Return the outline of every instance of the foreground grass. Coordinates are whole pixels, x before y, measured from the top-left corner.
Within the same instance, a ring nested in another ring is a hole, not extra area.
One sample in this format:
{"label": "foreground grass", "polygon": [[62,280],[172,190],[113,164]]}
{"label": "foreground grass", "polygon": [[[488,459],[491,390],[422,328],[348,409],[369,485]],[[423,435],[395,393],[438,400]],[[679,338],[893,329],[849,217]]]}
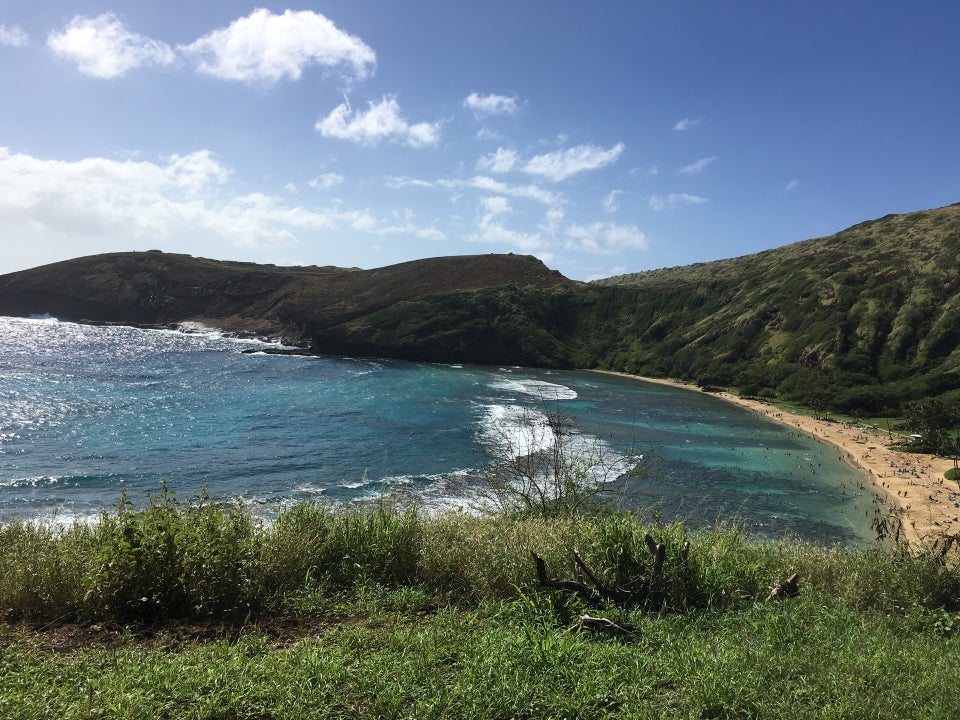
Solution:
{"label": "foreground grass", "polygon": [[[755,543],[730,527],[695,535],[689,563],[679,562],[677,549],[688,536],[678,524],[651,528],[628,516],[565,520],[425,516],[384,507],[335,513],[315,505],[294,507],[269,528],[259,528],[241,509],[219,507],[202,498],[184,504],[162,494],[144,513],[123,504],[96,524],[64,529],[14,523],[0,531],[0,718],[215,718],[466,717],[923,718],[960,717],[960,572],[954,562],[907,552],[827,549],[793,542]],[[656,607],[628,609],[586,604],[581,598],[537,589],[529,549],[538,551],[554,574],[572,578],[572,548],[612,582],[625,573],[625,554],[644,559],[647,530],[668,546],[665,600]],[[624,641],[578,629],[576,620],[585,612],[635,624],[639,633]],[[801,573],[801,596],[781,602],[763,603],[771,582],[792,572]],[[85,631],[83,642],[58,643],[66,622]],[[184,636],[184,625],[209,629]]]}
{"label": "foreground grass", "polygon": [[475,608],[446,607],[427,615],[403,605],[428,599],[394,591],[343,604],[325,616],[330,623],[290,644],[275,643],[253,625],[233,639],[166,645],[162,636],[149,643],[130,641],[108,648],[89,647],[64,656],[39,647],[37,636],[27,633],[0,650],[0,716],[15,718],[318,718],[360,717],[439,718],[582,717],[943,718],[960,716],[960,640],[898,618],[859,613],[814,591],[793,601],[690,616],[632,614],[640,630],[635,640],[621,641],[572,631],[544,598],[484,603]]}

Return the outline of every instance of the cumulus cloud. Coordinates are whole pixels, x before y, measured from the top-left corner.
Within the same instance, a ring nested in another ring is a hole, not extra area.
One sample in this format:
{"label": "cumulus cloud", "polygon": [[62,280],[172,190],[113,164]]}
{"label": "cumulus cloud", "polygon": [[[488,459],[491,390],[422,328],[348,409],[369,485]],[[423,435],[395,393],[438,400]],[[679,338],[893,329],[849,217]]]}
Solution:
{"label": "cumulus cloud", "polygon": [[132,32],[111,12],[94,17],[76,16],[63,31],[50,33],[46,43],[57,56],[76,63],[79,71],[84,74],[105,79],[110,79],[122,76],[131,70],[144,65],[168,65],[174,62],[175,54],[168,45]]}
{"label": "cumulus cloud", "polygon": [[420,148],[436,145],[440,137],[440,123],[425,123],[409,124],[401,114],[399,104],[394,96],[384,96],[380,102],[368,102],[367,112],[354,111],[346,101],[334,109],[328,116],[317,121],[315,127],[323,136],[352,141],[360,145],[375,146],[384,140],[399,142],[415,148]]}
{"label": "cumulus cloud", "polygon": [[676,123],[673,129],[676,131],[681,132],[686,131],[702,123],[702,118],[683,118]]}
{"label": "cumulus cloud", "polygon": [[518,111],[518,103],[515,97],[492,94],[484,95],[474,92],[469,95],[463,102],[463,107],[470,110],[477,119],[484,119],[488,117],[500,115],[515,115]]}
{"label": "cumulus cloud", "polygon": [[207,150],[201,150],[183,156],[175,154],[168,158],[165,169],[170,178],[177,186],[190,193],[195,194],[200,193],[212,185],[223,184],[229,179],[230,171],[217,161],[213,153]]}
{"label": "cumulus cloud", "polygon": [[188,45],[181,46],[180,50],[197,61],[197,71],[222,79],[274,83],[284,79],[298,80],[305,68],[311,65],[342,69],[349,78],[365,79],[376,66],[376,54],[360,39],[342,31],[328,18],[316,12],[287,10],[281,15],[276,15],[265,9],[261,8],[223,28],[217,29]]}
{"label": "cumulus cloud", "polygon": [[587,225],[581,225],[571,224],[566,231],[568,248],[590,253],[601,254],[608,254],[626,248],[645,250],[649,245],[646,236],[634,225],[618,225],[614,223],[603,223],[598,222]]}
{"label": "cumulus cloud", "polygon": [[502,147],[499,147],[495,152],[481,157],[477,163],[477,169],[495,173],[506,173],[511,171],[516,165],[518,160],[518,156],[516,152]]}
{"label": "cumulus cloud", "polygon": [[649,203],[651,208],[656,211],[669,211],[681,206],[694,205],[709,203],[709,199],[685,193],[671,193],[665,196],[655,195],[651,197]]}
{"label": "cumulus cloud", "polygon": [[[295,244],[303,234],[349,229],[376,235],[401,234],[429,239],[443,239],[443,234],[434,228],[417,226],[411,214],[380,220],[366,210],[314,209],[293,204],[289,200],[257,192],[240,195],[229,194],[230,171],[207,150],[172,156],[157,162],[115,160],[93,157],[71,162],[42,159],[0,147],[0,222],[7,236],[31,245],[31,259],[43,255],[71,256],[108,247],[119,249],[163,242],[183,244],[214,240],[244,247],[270,248]],[[54,247],[64,248],[54,253],[49,250]]]}
{"label": "cumulus cloud", "polygon": [[4,24],[0,23],[0,46],[19,47],[23,47],[29,45],[30,41],[28,34],[23,29],[18,26],[12,26],[8,27]]}
{"label": "cumulus cloud", "polygon": [[608,150],[598,146],[586,145],[577,146],[563,150],[538,155],[530,159],[525,165],[523,169],[526,173],[545,177],[551,181],[558,182],[566,179],[580,172],[601,168],[617,160],[625,148],[624,143],[619,143]]}
{"label": "cumulus cloud", "polygon": [[710,165],[715,162],[718,158],[714,156],[710,156],[698,160],[692,164],[681,167],[678,171],[679,174],[690,175],[695,175],[700,174]]}
{"label": "cumulus cloud", "polygon": [[46,236],[91,236],[103,239],[172,237],[197,231],[207,231],[237,243],[249,245],[287,243],[293,235],[276,223],[322,225],[323,221],[304,212],[277,206],[275,201],[260,195],[237,197],[222,203],[210,202],[210,190],[226,182],[230,172],[205,150],[183,155],[174,155],[159,163],[127,161],[122,162],[101,158],[88,158],[73,162],[45,160],[3,149],[0,153],[0,218],[8,230],[19,227],[39,231]]}

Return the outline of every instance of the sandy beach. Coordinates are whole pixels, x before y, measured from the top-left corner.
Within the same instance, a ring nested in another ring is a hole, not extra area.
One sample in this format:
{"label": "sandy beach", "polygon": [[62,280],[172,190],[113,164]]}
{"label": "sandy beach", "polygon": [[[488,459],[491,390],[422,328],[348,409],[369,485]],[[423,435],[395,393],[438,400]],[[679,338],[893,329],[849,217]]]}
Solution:
{"label": "sandy beach", "polygon": [[[750,410],[769,419],[797,429],[820,441],[829,443],[838,448],[849,462],[865,471],[869,479],[869,487],[893,514],[901,519],[906,537],[911,542],[928,544],[944,534],[960,533],[960,488],[957,483],[944,479],[944,473],[953,466],[952,460],[927,455],[897,452],[888,448],[889,438],[886,432],[867,426],[856,426],[828,419],[821,420],[781,410],[762,401],[745,399],[727,391],[711,394]],[[703,392],[694,385],[671,380],[657,379],[612,372],[613,374],[696,392]]]}

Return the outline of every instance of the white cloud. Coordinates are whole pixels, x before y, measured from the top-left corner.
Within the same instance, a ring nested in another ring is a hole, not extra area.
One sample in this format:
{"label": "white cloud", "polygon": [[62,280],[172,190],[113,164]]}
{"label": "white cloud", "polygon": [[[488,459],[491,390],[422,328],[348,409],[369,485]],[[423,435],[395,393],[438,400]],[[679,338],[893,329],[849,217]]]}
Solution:
{"label": "white cloud", "polygon": [[361,145],[375,146],[385,139],[400,142],[415,148],[420,148],[438,144],[440,136],[440,124],[420,123],[411,125],[401,116],[399,104],[394,96],[384,96],[379,103],[369,102],[367,112],[354,112],[347,101],[335,108],[328,116],[317,121],[315,127],[323,136],[352,141]]}
{"label": "white cloud", "polygon": [[0,46],[21,47],[29,45],[30,41],[28,34],[23,29],[16,25],[8,27],[4,24],[0,23]]}
{"label": "white cloud", "polygon": [[382,223],[376,219],[368,211],[354,212],[346,214],[353,219],[353,228],[378,236],[395,235],[413,236],[423,239],[435,241],[441,241],[446,239],[446,235],[435,228],[419,226],[415,223],[415,213],[409,209],[402,209],[393,213],[393,219]]}
{"label": "white cloud", "polygon": [[[106,248],[125,249],[163,244],[184,247],[215,241],[242,247],[269,248],[294,244],[303,236],[347,230],[379,235],[400,234],[435,240],[445,238],[436,228],[417,226],[411,212],[381,221],[366,210],[313,209],[262,193],[230,195],[226,184],[231,174],[208,150],[172,156],[159,162],[120,161],[94,157],[72,162],[46,160],[0,148],[0,223],[6,236],[30,247],[30,254],[23,254],[24,264],[42,256],[60,258],[102,251]],[[13,254],[5,258],[7,263],[18,261]]]}
{"label": "white cloud", "polygon": [[293,236],[286,226],[313,227],[329,226],[331,222],[310,211],[278,205],[274,199],[256,194],[216,202],[212,189],[225,182],[230,173],[205,150],[183,155],[175,155],[160,163],[109,160],[102,158],[88,158],[73,162],[44,160],[2,149],[0,153],[0,222],[11,232],[38,232],[44,237],[95,237],[101,239],[154,239],[208,233],[241,245],[267,245],[291,243]]}
{"label": "white cloud", "polygon": [[510,213],[512,209],[508,199],[500,196],[495,196],[491,197],[486,197],[481,199],[481,205],[488,216],[492,216]]}
{"label": "white cloud", "polygon": [[343,183],[345,178],[341,175],[337,173],[326,173],[307,181],[310,188],[322,190],[327,190]]}
{"label": "white cloud", "polygon": [[640,176],[653,177],[658,175],[660,171],[659,167],[655,165],[645,167],[637,167],[629,169],[629,175],[632,177]]}
{"label": "white cloud", "polygon": [[700,174],[710,165],[718,159],[716,156],[711,156],[700,159],[689,165],[681,167],[678,171],[679,174],[690,175],[695,175]]}
{"label": "white cloud", "polygon": [[595,254],[608,254],[624,248],[628,248],[644,250],[649,246],[646,236],[634,225],[618,225],[614,223],[603,223],[597,222],[589,225],[570,225],[566,231],[568,248]]}
{"label": "white cloud", "polygon": [[518,157],[516,152],[502,147],[499,147],[495,152],[481,157],[477,163],[477,169],[497,173],[506,173],[511,171],[517,164]]}
{"label": "white cloud", "polygon": [[143,65],[169,65],[175,61],[174,51],[166,44],[129,31],[113,13],[106,13],[92,18],[77,15],[63,31],[50,33],[46,42],[56,55],[76,63],[81,73],[99,78],[110,79],[122,76],[131,70]]}
{"label": "white cloud", "polygon": [[685,193],[671,193],[665,196],[654,195],[650,199],[649,203],[651,208],[656,211],[667,211],[672,210],[680,206],[693,205],[709,203],[709,199]]}
{"label": "white cloud", "polygon": [[608,271],[601,273],[593,274],[586,278],[586,282],[591,282],[610,277],[614,277],[625,274],[629,271],[626,266],[614,266]]}
{"label": "white cloud", "polygon": [[225,183],[229,179],[230,171],[218,162],[210,151],[203,150],[184,155],[172,155],[167,160],[166,171],[174,182],[181,188],[196,195],[212,185]]}
{"label": "white cloud", "polygon": [[385,185],[391,189],[399,189],[407,187],[414,187],[431,189],[435,187],[435,184],[429,181],[417,178],[402,176],[393,176],[386,179]]}
{"label": "white cloud", "polygon": [[676,123],[673,129],[676,131],[681,132],[686,131],[702,123],[702,118],[683,118]]}
{"label": "white cloud", "polygon": [[476,231],[467,237],[469,241],[480,242],[499,246],[503,249],[511,248],[519,250],[524,253],[536,253],[546,250],[546,243],[538,233],[527,233],[506,228],[502,223],[496,221],[491,215],[487,214],[478,219]]}
{"label": "white cloud", "polygon": [[787,192],[791,192],[799,186],[800,182],[796,179],[792,179],[792,180],[788,182],[784,189]]}
{"label": "white cloud", "polygon": [[568,178],[580,172],[601,168],[615,161],[623,151],[625,146],[622,142],[613,147],[608,149],[597,146],[583,145],[535,156],[528,161],[523,169],[525,173],[543,176],[552,181],[558,182]]}
{"label": "white cloud", "polygon": [[504,140],[504,136],[500,133],[487,126],[480,126],[474,136],[476,140],[486,142],[501,142]]}
{"label": "white cloud", "polygon": [[562,202],[562,196],[542,189],[535,185],[512,186],[485,176],[476,176],[465,182],[457,181],[446,181],[442,184],[449,186],[465,186],[489,192],[513,197],[533,200],[548,205],[555,205]]}
{"label": "white cloud", "polygon": [[463,102],[463,107],[471,110],[478,120],[497,115],[515,115],[518,110],[517,98],[493,94],[483,95],[473,92]]}
{"label": "white cloud", "polygon": [[603,199],[602,204],[605,212],[609,214],[616,213],[619,209],[619,198],[624,192],[620,190],[613,190]]}
{"label": "white cloud", "polygon": [[542,222],[537,226],[542,230],[551,236],[556,236],[559,231],[561,224],[565,217],[565,213],[563,209],[558,207],[554,207],[547,210]]}
{"label": "white cloud", "polygon": [[222,79],[274,83],[285,78],[295,80],[300,78],[305,68],[311,65],[343,69],[348,77],[365,79],[376,65],[376,54],[360,39],[342,31],[324,15],[310,11],[286,11],[281,15],[275,15],[266,9],[261,8],[225,27],[216,30],[179,49],[198,60],[197,71]]}
{"label": "white cloud", "polygon": [[647,249],[649,245],[647,238],[635,225],[620,225],[610,224],[605,228],[603,236],[608,246],[612,248],[624,248]]}

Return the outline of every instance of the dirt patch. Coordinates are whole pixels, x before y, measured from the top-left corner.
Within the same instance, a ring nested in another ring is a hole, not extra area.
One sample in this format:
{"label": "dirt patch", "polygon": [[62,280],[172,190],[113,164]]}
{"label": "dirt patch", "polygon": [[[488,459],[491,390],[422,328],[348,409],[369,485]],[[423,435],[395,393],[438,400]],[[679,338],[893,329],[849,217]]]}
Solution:
{"label": "dirt patch", "polygon": [[321,636],[334,628],[349,624],[361,624],[370,620],[370,615],[355,615],[343,617],[318,617],[285,615],[267,617],[244,623],[205,622],[201,621],[174,621],[148,626],[111,623],[54,623],[42,625],[24,623],[0,624],[0,646],[27,645],[41,652],[69,655],[91,649],[117,649],[133,645],[178,650],[188,646],[211,642],[236,642],[241,636],[253,634],[266,637],[268,643],[279,648],[286,647],[305,637]]}

